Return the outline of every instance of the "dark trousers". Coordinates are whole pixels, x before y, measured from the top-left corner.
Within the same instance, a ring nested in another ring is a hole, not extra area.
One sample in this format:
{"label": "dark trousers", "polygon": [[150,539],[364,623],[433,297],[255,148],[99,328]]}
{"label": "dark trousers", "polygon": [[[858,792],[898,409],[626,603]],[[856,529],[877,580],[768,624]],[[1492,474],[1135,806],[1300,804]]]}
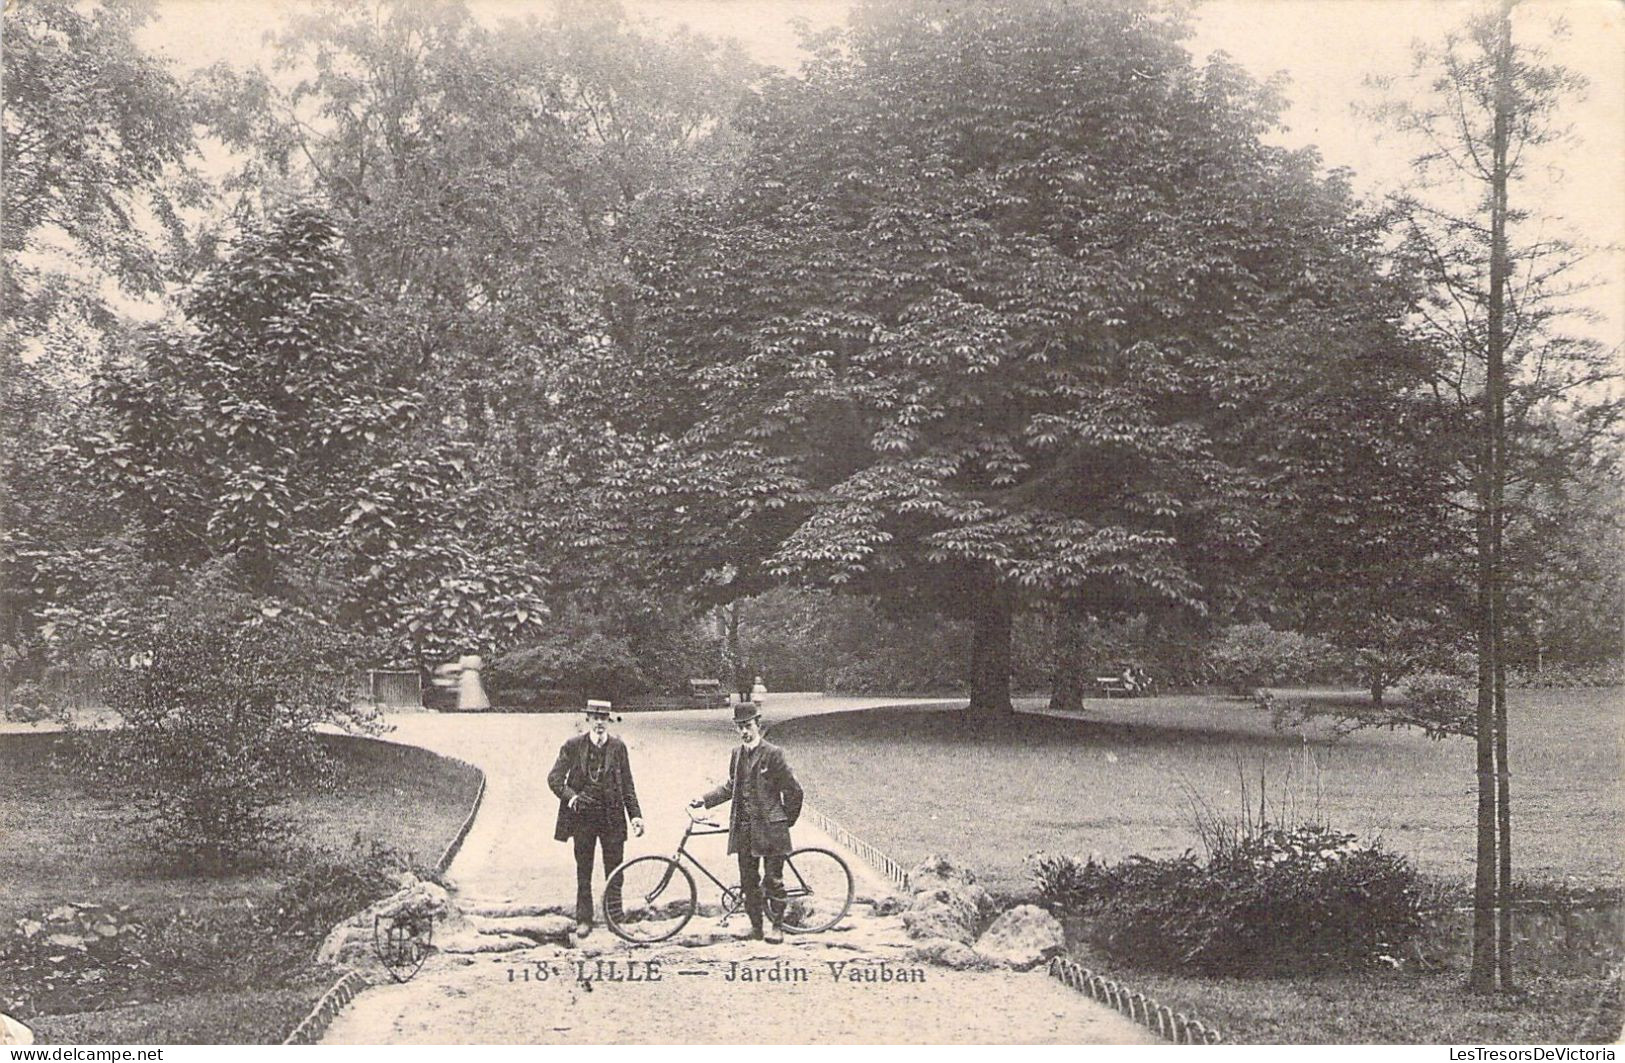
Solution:
{"label": "dark trousers", "polygon": [[[606,875],[623,861],[624,855],[625,837],[613,837],[588,829],[578,828],[573,837],[577,877],[576,920],[580,923],[594,924],[592,884],[596,846],[601,845]],[[619,907],[619,889],[607,887],[605,897],[606,907]]]}
{"label": "dark trousers", "polygon": [[763,897],[766,893],[768,914],[775,926],[781,925],[785,895],[783,881],[784,855],[757,855],[745,849],[738,853],[741,885],[747,914],[753,927],[760,929],[763,924]]}

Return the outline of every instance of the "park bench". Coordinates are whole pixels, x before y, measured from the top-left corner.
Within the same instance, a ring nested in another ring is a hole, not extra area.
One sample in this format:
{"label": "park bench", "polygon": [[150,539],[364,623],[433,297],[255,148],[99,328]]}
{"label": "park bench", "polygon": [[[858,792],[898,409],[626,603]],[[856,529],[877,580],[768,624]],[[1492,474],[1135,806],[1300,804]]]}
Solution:
{"label": "park bench", "polygon": [[1094,676],[1095,687],[1108,699],[1114,694],[1132,697],[1147,692],[1150,686],[1150,679],[1141,669],[1128,667],[1115,674]]}
{"label": "park bench", "polygon": [[719,680],[692,678],[688,680],[689,697],[701,707],[727,707],[729,700],[728,693],[723,689]]}
{"label": "park bench", "polygon": [[1121,675],[1096,676],[1094,682],[1099,691],[1109,698],[1115,693],[1132,696],[1134,689]]}

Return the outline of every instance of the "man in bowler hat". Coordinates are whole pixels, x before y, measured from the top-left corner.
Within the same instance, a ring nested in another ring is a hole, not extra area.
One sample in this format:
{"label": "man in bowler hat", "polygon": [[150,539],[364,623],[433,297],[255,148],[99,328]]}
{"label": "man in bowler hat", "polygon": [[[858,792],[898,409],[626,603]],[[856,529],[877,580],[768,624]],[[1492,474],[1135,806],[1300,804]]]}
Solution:
{"label": "man in bowler hat", "polygon": [[[547,780],[550,788],[560,800],[555,836],[558,841],[573,839],[577,874],[576,937],[587,937],[593,925],[592,881],[596,848],[601,847],[605,875],[622,862],[628,831],[628,817],[633,834],[642,836],[644,828],[626,746],[621,740],[609,734],[611,702],[588,700],[585,712],[585,732],[564,742]],[[619,897],[605,893],[606,906],[619,905]]]}
{"label": "man in bowler hat", "polygon": [[[800,815],[804,796],[781,748],[762,739],[760,708],[756,702],[741,702],[734,707],[734,724],[742,743],[732,751],[728,782],[691,802],[691,807],[711,807],[731,800],[728,852],[737,855],[751,937],[773,943],[781,942],[784,903],[783,870],[785,857],[791,852],[790,830]],[[769,928],[764,932],[764,893]]]}

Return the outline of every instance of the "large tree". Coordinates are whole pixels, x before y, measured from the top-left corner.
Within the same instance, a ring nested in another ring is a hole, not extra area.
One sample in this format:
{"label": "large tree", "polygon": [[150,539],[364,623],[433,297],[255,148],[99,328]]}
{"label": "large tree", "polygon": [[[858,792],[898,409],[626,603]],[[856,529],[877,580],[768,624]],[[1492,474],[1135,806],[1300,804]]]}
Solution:
{"label": "large tree", "polygon": [[87,487],[117,498],[152,563],[174,589],[206,565],[225,565],[269,613],[300,607],[333,621],[395,636],[402,656],[496,649],[542,617],[537,573],[500,520],[499,485],[481,477],[464,452],[417,430],[426,418],[423,394],[391,383],[390,362],[362,326],[368,318],[340,231],[323,211],[295,206],[249,228],[187,299],[187,327],[154,332],[127,363],[107,373],[97,390],[99,423],[76,440]]}
{"label": "large tree", "polygon": [[112,316],[92,285],[107,279],[133,296],[152,295],[175,276],[186,245],[179,210],[195,200],[201,188],[186,169],[193,156],[196,101],[162,61],[144,53],[134,39],[136,31],[153,16],[148,0],[39,0],[7,7],[5,15],[3,238],[4,262],[0,285],[9,330],[46,321],[70,293],[102,322]]}
{"label": "large tree", "polygon": [[644,359],[617,375],[603,412],[645,448],[623,456],[656,490],[623,489],[701,577],[749,594],[751,582],[714,573],[764,574],[903,596],[972,621],[972,707],[1009,711],[1010,630],[1015,611],[1035,601],[1106,612],[1158,602],[1203,611],[1232,605],[1233,573],[1258,543],[1262,499],[1254,412],[1332,361],[1384,365],[1403,356],[1389,329],[1400,313],[1373,270],[1377,231],[1358,215],[1343,183],[1318,177],[1316,157],[1266,146],[1278,100],[1221,58],[1196,65],[1181,45],[1187,29],[1178,11],[1129,2],[1080,5],[1036,1],[1012,5],[860,4],[847,31],[823,41],[803,77],[766,83],[745,123],[754,141],[733,194],[694,205],[642,264],[650,296]]}
{"label": "large tree", "polygon": [[190,267],[181,212],[196,203],[202,188],[191,171],[197,101],[163,62],[141,51],[135,36],[153,13],[144,0],[40,0],[5,8],[0,205],[0,548],[0,644],[31,673],[43,665],[41,639],[53,633],[70,603],[96,602],[95,611],[106,615],[149,577],[112,500],[76,489],[54,445],[81,434],[81,410],[91,378],[128,333],[120,304],[155,298]]}
{"label": "large tree", "polygon": [[241,102],[232,141],[247,149],[251,173],[315,191],[342,218],[360,282],[376,315],[368,327],[385,342],[399,379],[426,389],[445,413],[443,431],[475,443],[527,488],[541,489],[548,458],[544,428],[557,416],[545,378],[562,351],[636,344],[636,306],[625,263],[628,245],[659,224],[665,196],[706,186],[724,171],[734,138],[727,121],[748,68],[737,51],[685,33],[661,36],[612,5],[562,3],[545,18],[485,25],[457,0],[382,0],[369,4],[325,2],[291,14],[277,38],[282,73],[275,82],[222,70],[214,74],[219,90]]}

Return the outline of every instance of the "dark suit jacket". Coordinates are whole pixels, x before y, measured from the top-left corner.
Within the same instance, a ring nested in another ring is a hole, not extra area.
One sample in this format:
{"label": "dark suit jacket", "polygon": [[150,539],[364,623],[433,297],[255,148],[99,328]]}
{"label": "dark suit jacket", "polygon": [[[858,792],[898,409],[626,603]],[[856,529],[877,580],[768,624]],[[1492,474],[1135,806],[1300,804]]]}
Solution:
{"label": "dark suit jacket", "polygon": [[747,821],[751,852],[756,855],[788,855],[791,851],[789,830],[799,818],[804,798],[803,791],[788,764],[782,749],[764,740],[761,745],[761,756],[749,780],[741,777],[743,746],[736,746],[731,757],[728,782],[706,794],[702,801],[707,808],[732,800],[733,804],[730,815],[728,853],[738,853],[741,822]]}
{"label": "dark suit jacket", "polygon": [[603,815],[603,810],[587,819],[569,808],[570,801],[587,787],[587,753],[591,736],[582,734],[568,740],[562,745],[555,763],[548,775],[549,788],[561,799],[554,838],[561,841],[571,838],[580,826],[589,826],[606,837],[625,839],[627,835],[627,818],[642,818],[625,743],[613,736],[606,738],[606,770],[605,789],[609,806],[608,815]]}

